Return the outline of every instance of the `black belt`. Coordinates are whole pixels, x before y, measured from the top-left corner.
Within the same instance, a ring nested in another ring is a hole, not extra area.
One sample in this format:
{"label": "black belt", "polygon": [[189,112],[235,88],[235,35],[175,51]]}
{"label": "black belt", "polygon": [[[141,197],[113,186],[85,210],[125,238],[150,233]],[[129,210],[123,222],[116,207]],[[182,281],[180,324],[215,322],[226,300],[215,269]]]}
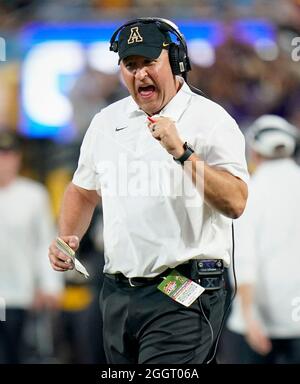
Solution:
{"label": "black belt", "polygon": [[[200,285],[207,290],[215,290],[224,287],[224,280],[223,273],[224,269],[222,260],[214,260],[191,260],[187,263],[176,266],[175,269],[181,273],[182,275],[200,283]],[[121,273],[113,274],[105,274],[106,277],[119,283],[123,283],[127,285],[132,287],[136,287],[148,285],[159,284],[167,276],[168,276],[172,269],[168,269],[157,276],[151,278],[145,277],[138,277],[128,278]]]}
{"label": "black belt", "polygon": [[114,274],[107,274],[106,272],[105,276],[115,281],[120,283],[124,283],[132,287],[142,286],[154,284],[159,284],[163,279],[164,275],[161,274],[152,278],[140,277],[128,278],[124,275],[120,273]]}

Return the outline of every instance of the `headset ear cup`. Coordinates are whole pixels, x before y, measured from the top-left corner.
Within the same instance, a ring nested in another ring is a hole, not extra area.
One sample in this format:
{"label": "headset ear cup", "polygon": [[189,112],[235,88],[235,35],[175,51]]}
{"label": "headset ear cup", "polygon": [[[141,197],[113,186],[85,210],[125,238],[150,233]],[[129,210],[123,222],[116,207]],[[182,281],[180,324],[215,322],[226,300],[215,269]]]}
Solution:
{"label": "headset ear cup", "polygon": [[178,45],[174,43],[170,43],[169,50],[169,60],[173,75],[178,75],[182,72],[180,72],[179,63],[179,49]]}
{"label": "headset ear cup", "polygon": [[169,59],[171,68],[174,75],[183,75],[181,74],[190,70],[189,62],[187,60],[186,54],[184,49],[179,45],[175,43],[171,43],[169,49]]}

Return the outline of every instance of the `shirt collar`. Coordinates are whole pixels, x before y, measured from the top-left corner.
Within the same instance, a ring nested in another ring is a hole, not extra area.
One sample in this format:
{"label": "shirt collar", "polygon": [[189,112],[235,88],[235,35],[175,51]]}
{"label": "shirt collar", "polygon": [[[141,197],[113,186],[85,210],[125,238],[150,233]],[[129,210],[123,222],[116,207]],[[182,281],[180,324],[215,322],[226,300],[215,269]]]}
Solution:
{"label": "shirt collar", "polygon": [[[176,94],[170,101],[160,112],[157,116],[163,116],[170,117],[174,122],[178,121],[183,113],[187,107],[191,97],[194,94],[184,80],[180,78],[182,85],[180,89]],[[134,99],[130,96],[129,98],[129,102],[127,106],[126,111],[129,116],[136,114],[136,115],[145,114],[145,112],[135,103]]]}

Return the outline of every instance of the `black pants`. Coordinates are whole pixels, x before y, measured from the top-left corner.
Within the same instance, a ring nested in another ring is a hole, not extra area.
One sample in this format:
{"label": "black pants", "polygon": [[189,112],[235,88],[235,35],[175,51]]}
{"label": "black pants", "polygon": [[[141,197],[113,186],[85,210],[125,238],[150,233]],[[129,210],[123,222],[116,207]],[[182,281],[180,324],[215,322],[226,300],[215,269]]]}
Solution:
{"label": "black pants", "polygon": [[8,308],[6,311],[6,321],[0,321],[0,364],[16,364],[21,362],[20,356],[22,344],[22,333],[26,317],[26,311],[22,309],[12,309]]}
{"label": "black pants", "polygon": [[158,283],[135,287],[131,287],[126,283],[113,280],[105,277],[100,299],[103,318],[104,347],[108,363],[119,364],[135,363],[142,364],[168,363],[173,364],[203,363],[207,357],[220,326],[223,314],[226,291],[222,288],[214,291],[206,291],[188,308],[176,302],[161,292],[157,288]]}
{"label": "black pants", "polygon": [[222,346],[220,350],[220,362],[226,364],[300,364],[300,338],[278,339],[271,338],[272,350],[268,354],[264,356],[257,353],[248,345],[243,335],[232,332],[225,328],[222,337]]}

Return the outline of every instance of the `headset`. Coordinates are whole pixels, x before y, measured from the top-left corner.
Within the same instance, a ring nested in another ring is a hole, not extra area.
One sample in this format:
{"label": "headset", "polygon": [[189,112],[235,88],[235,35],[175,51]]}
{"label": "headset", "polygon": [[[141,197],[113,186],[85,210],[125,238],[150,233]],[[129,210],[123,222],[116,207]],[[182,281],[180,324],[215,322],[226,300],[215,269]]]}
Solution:
{"label": "headset", "polygon": [[259,129],[254,133],[254,135],[253,139],[258,142],[261,138],[261,136],[268,132],[282,132],[293,138],[295,138],[291,132],[286,132],[288,131],[275,127],[266,127]]}
{"label": "headset", "polygon": [[183,35],[179,30],[176,24],[166,19],[161,18],[149,17],[142,17],[129,21],[118,28],[113,34],[110,40],[110,50],[117,53],[119,48],[117,38],[120,32],[125,28],[132,25],[137,24],[145,24],[152,23],[156,24],[160,31],[164,33],[170,33],[176,36],[178,42],[171,42],[168,49],[169,55],[169,60],[173,75],[181,75],[187,81],[187,72],[191,70],[190,59],[189,61],[187,45],[185,39]]}
{"label": "headset", "polygon": [[[283,120],[280,122],[280,119],[276,124],[276,120],[267,123],[260,119],[265,119],[269,116],[264,116],[266,117],[261,117],[256,121],[252,125],[249,130],[248,137],[250,146],[257,152],[264,156],[268,157],[272,157],[289,156],[293,154],[298,143],[298,139],[297,134],[295,127],[288,123]],[[276,140],[273,144],[273,152],[266,149],[264,144],[265,138],[265,133],[272,133],[272,132],[285,135],[276,144]],[[280,116],[276,118],[281,119]],[[281,125],[277,125],[280,123]]]}

